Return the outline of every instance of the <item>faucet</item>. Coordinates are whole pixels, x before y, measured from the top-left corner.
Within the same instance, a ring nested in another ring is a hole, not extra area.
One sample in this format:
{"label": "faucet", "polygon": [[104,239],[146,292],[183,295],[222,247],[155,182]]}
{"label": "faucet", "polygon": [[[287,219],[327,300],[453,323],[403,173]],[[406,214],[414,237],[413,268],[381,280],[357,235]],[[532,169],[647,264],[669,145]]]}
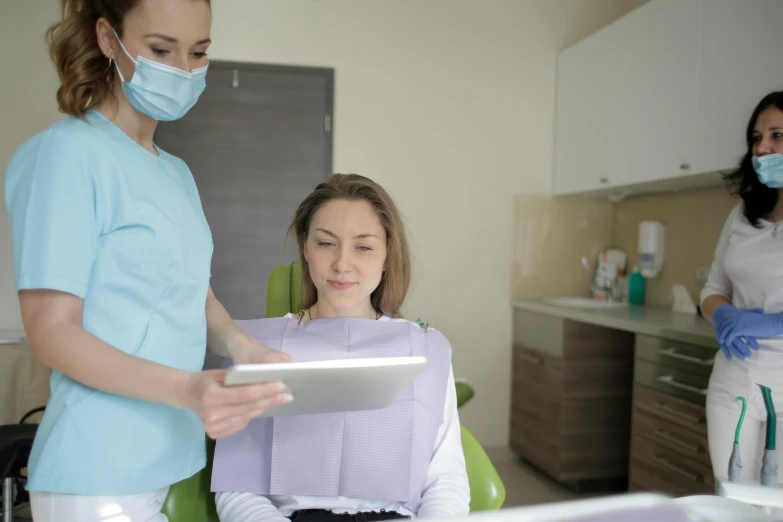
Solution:
{"label": "faucet", "polygon": [[595,293],[600,292],[602,293],[606,302],[613,303],[619,302],[622,299],[617,294],[619,290],[619,285],[616,284],[617,280],[616,278],[602,285],[591,284],[591,291]]}
{"label": "faucet", "polygon": [[[604,283],[603,285],[591,284],[590,288],[593,293],[602,293],[606,302],[613,303],[622,301],[622,296],[620,293],[622,289],[618,283],[619,281],[618,277],[614,277],[614,278]],[[587,270],[591,268],[587,258],[582,255],[580,262],[583,268]]]}

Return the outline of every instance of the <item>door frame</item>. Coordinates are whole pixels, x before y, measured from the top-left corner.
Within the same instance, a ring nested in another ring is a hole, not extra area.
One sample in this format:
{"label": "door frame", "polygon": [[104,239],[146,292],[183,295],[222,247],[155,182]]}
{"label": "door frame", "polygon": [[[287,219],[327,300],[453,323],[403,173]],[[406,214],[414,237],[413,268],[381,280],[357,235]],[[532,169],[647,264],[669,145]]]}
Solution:
{"label": "door frame", "polygon": [[[326,112],[324,119],[326,138],[326,154],[323,159],[324,179],[328,179],[333,173],[333,138],[335,121],[334,112],[334,84],[335,72],[334,68],[286,65],[252,62],[248,62],[221,60],[210,60],[209,69],[232,70],[237,70],[240,77],[239,81],[241,86],[241,70],[247,70],[296,75],[322,77],[326,84],[325,102]],[[209,79],[206,84],[209,85]]]}

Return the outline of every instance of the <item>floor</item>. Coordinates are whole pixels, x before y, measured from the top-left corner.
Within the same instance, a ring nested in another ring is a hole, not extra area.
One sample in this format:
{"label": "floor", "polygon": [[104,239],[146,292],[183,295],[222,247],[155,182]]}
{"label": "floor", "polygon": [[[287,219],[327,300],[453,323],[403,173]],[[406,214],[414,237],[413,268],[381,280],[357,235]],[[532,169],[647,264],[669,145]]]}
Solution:
{"label": "floor", "polygon": [[580,498],[579,494],[570,491],[530,465],[524,462],[506,447],[494,447],[485,449],[502,480],[506,489],[506,499],[503,508],[549,503]]}

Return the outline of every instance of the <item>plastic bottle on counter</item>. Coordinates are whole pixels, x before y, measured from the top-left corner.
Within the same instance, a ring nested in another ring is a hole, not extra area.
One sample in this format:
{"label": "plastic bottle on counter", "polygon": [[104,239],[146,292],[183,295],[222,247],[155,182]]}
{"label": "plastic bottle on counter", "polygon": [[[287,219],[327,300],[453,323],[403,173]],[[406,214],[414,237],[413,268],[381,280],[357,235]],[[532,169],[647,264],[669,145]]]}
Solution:
{"label": "plastic bottle on counter", "polygon": [[628,279],[628,302],[632,305],[643,305],[645,300],[645,279],[641,273],[638,265],[634,265],[632,273]]}

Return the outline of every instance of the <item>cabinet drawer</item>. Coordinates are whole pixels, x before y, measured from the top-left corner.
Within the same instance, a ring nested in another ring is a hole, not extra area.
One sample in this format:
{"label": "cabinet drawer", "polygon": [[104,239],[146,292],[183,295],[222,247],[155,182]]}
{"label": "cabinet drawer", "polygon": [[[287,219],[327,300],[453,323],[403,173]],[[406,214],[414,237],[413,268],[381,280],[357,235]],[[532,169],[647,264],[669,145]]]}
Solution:
{"label": "cabinet drawer", "polygon": [[632,458],[630,468],[631,482],[651,490],[655,490],[676,495],[684,495],[714,492],[714,479],[711,467],[689,459],[683,458],[678,454],[635,435],[632,437],[631,450]]}
{"label": "cabinet drawer", "polygon": [[540,353],[544,353],[557,357],[562,357],[563,353],[564,326],[565,320],[555,316],[518,309],[513,311],[513,343],[530,347]]}
{"label": "cabinet drawer", "polygon": [[694,345],[637,334],[635,348],[637,359],[642,359],[654,363],[695,374],[709,377],[717,350],[713,348]]}
{"label": "cabinet drawer", "polygon": [[634,412],[643,412],[658,418],[664,419],[670,423],[690,430],[706,437],[707,432],[706,425],[706,414],[704,406],[680,399],[637,384],[634,388],[634,395],[633,400]]}
{"label": "cabinet drawer", "polygon": [[556,433],[554,434],[551,426],[534,420],[513,418],[511,424],[511,429],[509,445],[512,450],[553,477],[559,477],[560,471],[560,457],[559,438]]}
{"label": "cabinet drawer", "polygon": [[697,433],[684,428],[676,424],[648,414],[642,411],[636,410],[633,415],[632,430],[633,436],[638,436],[654,444],[679,454],[685,458],[693,460],[707,466],[711,466],[706,435]]}
{"label": "cabinet drawer", "polygon": [[525,386],[535,388],[540,394],[556,397],[561,395],[563,387],[563,362],[560,358],[538,352],[532,349],[516,344],[513,350],[513,378],[515,382]]}
{"label": "cabinet drawer", "polygon": [[553,432],[550,425],[531,419],[513,419],[511,423],[510,446],[512,450],[551,476],[561,481],[623,476],[627,473],[629,465],[629,449],[630,441],[628,433],[561,435]]}
{"label": "cabinet drawer", "polygon": [[562,404],[556,399],[547,396],[528,384],[523,384],[515,379],[513,384],[511,401],[512,411],[512,416],[518,416],[521,418],[530,418],[556,426],[560,426],[562,413]]}
{"label": "cabinet drawer", "polygon": [[563,379],[562,383],[563,395],[570,398],[594,398],[603,397],[608,399],[628,397],[633,384],[633,359],[629,356],[627,360],[607,359],[569,361],[565,360],[563,364]]}
{"label": "cabinet drawer", "polygon": [[687,487],[669,480],[668,476],[657,473],[656,470],[650,468],[644,464],[636,461],[632,461],[630,466],[629,475],[629,492],[636,491],[643,491],[657,493],[661,493],[675,497],[686,496],[697,494],[710,494],[715,492],[703,487],[697,488]]}
{"label": "cabinet drawer", "polygon": [[660,365],[640,359],[636,359],[635,364],[634,379],[635,383],[646,386],[697,404],[705,405],[709,375],[696,374],[668,366]]}
{"label": "cabinet drawer", "polygon": [[559,401],[553,401],[548,398],[538,395],[532,390],[526,390],[515,383],[512,398],[512,417],[531,419],[557,427],[561,434],[577,433],[628,432],[631,420],[632,403],[630,397],[619,397],[611,399],[599,398],[577,399],[570,399]]}

